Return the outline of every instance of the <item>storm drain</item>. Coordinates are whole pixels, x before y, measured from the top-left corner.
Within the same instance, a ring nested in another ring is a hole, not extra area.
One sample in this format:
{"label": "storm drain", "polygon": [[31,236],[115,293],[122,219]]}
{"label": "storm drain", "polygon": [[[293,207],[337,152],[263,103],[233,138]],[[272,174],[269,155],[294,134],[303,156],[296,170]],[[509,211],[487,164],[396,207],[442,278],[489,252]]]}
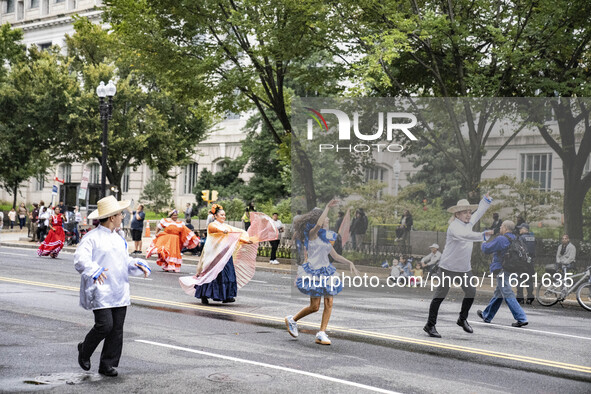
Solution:
{"label": "storm drain", "polygon": [[266,374],[260,373],[216,373],[208,376],[207,379],[211,381],[218,382],[223,382],[228,383],[232,382],[253,383],[260,383],[267,382],[272,380],[272,376]]}
{"label": "storm drain", "polygon": [[33,379],[28,380],[24,380],[24,384],[39,385],[60,385],[67,384],[71,385],[80,384],[80,383],[97,381],[102,379],[101,375],[90,373],[49,373],[47,374],[42,374],[38,376]]}

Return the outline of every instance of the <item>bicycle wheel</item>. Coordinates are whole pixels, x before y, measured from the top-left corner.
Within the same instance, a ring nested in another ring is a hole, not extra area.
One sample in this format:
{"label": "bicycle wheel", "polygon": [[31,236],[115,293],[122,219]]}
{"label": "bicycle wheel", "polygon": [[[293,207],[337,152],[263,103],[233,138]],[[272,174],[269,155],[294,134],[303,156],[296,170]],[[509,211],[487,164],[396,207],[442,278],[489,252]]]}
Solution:
{"label": "bicycle wheel", "polygon": [[576,297],[577,295],[577,300],[581,306],[585,309],[589,311],[591,311],[591,283],[587,283],[581,286],[580,286],[577,292]]}
{"label": "bicycle wheel", "polygon": [[540,305],[549,307],[557,303],[559,299],[559,297],[561,290],[560,286],[553,284],[549,286],[544,286],[541,282],[537,290],[537,300]]}

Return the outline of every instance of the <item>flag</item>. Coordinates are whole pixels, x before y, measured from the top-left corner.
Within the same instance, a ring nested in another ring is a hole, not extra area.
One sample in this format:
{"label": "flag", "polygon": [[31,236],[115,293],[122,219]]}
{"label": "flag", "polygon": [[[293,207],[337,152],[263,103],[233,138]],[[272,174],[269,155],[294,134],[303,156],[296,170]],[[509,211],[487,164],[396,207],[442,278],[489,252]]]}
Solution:
{"label": "flag", "polygon": [[346,243],[350,241],[350,227],[351,223],[350,208],[349,208],[346,213],[341,224],[339,230],[338,228],[338,233],[341,237],[343,248],[346,244]]}
{"label": "flag", "polygon": [[387,261],[384,261],[381,265],[382,268],[389,268],[389,265]]}

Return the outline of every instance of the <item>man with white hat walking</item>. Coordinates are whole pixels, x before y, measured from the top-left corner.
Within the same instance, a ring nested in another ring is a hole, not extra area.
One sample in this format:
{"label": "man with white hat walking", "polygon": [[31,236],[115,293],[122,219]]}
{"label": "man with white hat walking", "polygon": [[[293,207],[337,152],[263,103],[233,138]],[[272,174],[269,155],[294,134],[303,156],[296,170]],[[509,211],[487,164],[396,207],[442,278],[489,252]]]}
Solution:
{"label": "man with white hat walking", "polygon": [[90,370],[90,358],[100,342],[104,340],[98,372],[103,375],[113,377],[119,375],[115,367],[118,366],[123,344],[123,328],[127,306],[130,305],[129,275],[148,277],[151,271],[148,265],[142,260],[131,258],[128,254],[127,245],[123,231],[121,231],[122,211],[130,205],[129,201],[118,201],[111,195],[98,201],[97,209],[88,216],[88,220],[99,219],[100,225],[85,235],[76,250],[74,258],[76,270],[81,274],[80,295],[80,304],[83,308],[94,311],[95,325],[88,333],[83,342],[78,343],[78,362],[82,369]]}
{"label": "man with white hat walking", "polygon": [[455,283],[454,278],[460,277],[462,289],[465,293],[457,323],[465,332],[472,333],[473,331],[467,320],[468,315],[475,296],[476,290],[470,280],[472,276],[471,263],[471,255],[474,242],[480,242],[485,241],[487,236],[493,235],[493,230],[488,230],[482,233],[472,231],[473,227],[484,214],[492,202],[492,200],[487,193],[478,205],[471,204],[465,199],[458,201],[457,205],[448,208],[448,212],[454,215],[450,220],[450,224],[447,231],[445,247],[439,263],[439,274],[440,284],[436,291],[430,304],[428,321],[423,330],[431,337],[442,338],[435,328],[439,308],[449,291],[451,283]]}

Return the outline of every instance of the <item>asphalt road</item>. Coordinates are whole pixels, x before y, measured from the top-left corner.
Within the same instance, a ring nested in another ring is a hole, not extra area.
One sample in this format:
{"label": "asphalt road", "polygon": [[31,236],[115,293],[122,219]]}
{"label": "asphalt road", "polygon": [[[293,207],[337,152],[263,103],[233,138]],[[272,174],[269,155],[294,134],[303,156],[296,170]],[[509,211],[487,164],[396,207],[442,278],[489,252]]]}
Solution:
{"label": "asphalt road", "polygon": [[183,293],[178,284],[178,276],[194,273],[195,266],[183,265],[182,274],[162,273],[152,262],[153,274],[149,279],[131,278],[132,305],[127,313],[123,354],[117,379],[97,375],[98,351],[92,358],[93,368],[87,373],[80,369],[76,360],[76,346],[93,324],[92,313],[78,306],[79,274],[73,269],[73,254],[62,253],[57,260],[36,257],[36,250],[1,247],[0,252],[0,392],[40,391],[65,392],[189,393],[202,392],[357,392],[386,391],[410,393],[511,392],[587,393],[591,391],[591,314],[581,308],[525,306],[530,325],[521,329],[510,327],[512,316],[504,304],[492,324],[481,323],[475,313],[486,306],[489,296],[477,296],[470,320],[475,332],[467,335],[455,324],[462,292],[455,292],[443,303],[437,328],[444,338],[430,339],[423,331],[431,294],[428,289],[414,288],[391,289],[380,291],[345,291],[337,296],[328,333],[333,342],[331,346],[316,345],[313,340],[321,317],[318,313],[301,320],[299,339],[292,339],[285,330],[284,315],[295,313],[308,302],[307,298],[292,291],[293,278],[285,273],[257,272],[252,282],[240,290],[236,303],[203,305],[197,300]]}

